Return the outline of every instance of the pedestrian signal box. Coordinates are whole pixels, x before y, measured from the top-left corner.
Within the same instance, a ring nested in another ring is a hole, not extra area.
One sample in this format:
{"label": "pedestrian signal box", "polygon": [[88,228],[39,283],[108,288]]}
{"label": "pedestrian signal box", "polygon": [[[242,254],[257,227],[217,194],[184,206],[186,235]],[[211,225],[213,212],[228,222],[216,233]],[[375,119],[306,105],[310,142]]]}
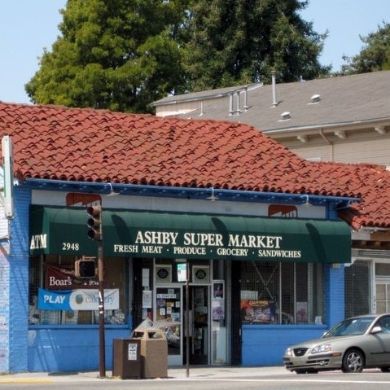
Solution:
{"label": "pedestrian signal box", "polygon": [[92,278],[96,277],[96,263],[95,258],[81,258],[83,259],[76,260],[75,263],[75,276],[81,278]]}

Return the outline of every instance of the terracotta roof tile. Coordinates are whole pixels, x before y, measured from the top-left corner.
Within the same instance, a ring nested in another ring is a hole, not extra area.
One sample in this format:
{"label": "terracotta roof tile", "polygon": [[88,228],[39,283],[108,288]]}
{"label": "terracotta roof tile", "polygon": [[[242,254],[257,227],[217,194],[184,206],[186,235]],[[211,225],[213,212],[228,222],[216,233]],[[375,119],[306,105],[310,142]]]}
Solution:
{"label": "terracotta roof tile", "polygon": [[372,164],[353,164],[319,163],[313,163],[320,167],[321,171],[329,177],[333,177],[338,185],[337,190],[338,188],[341,194],[345,190],[344,186],[361,198],[361,202],[357,204],[353,204],[349,210],[339,214],[350,223],[356,230],[362,226],[373,227],[390,228],[390,171],[386,170],[384,167]]}
{"label": "terracotta roof tile", "polygon": [[174,118],[167,119],[146,115],[136,115],[89,109],[73,109],[55,106],[22,105],[0,103],[0,136],[7,134],[12,135],[14,147],[14,168],[19,178],[42,178],[83,181],[104,181],[122,183],[203,187],[294,193],[342,196],[363,196],[363,203],[352,208],[353,215],[344,215],[356,228],[360,226],[373,226],[390,227],[390,173],[377,166],[313,163],[304,160],[249,125],[211,120],[189,120]]}

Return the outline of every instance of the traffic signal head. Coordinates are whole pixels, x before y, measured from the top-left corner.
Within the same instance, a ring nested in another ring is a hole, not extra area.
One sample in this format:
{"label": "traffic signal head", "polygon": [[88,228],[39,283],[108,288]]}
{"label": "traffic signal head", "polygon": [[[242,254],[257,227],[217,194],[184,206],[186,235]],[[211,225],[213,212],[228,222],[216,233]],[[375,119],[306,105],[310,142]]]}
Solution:
{"label": "traffic signal head", "polygon": [[102,209],[101,205],[92,205],[87,207],[88,221],[87,219],[88,231],[88,237],[95,240],[100,241],[102,240],[102,221],[101,219]]}

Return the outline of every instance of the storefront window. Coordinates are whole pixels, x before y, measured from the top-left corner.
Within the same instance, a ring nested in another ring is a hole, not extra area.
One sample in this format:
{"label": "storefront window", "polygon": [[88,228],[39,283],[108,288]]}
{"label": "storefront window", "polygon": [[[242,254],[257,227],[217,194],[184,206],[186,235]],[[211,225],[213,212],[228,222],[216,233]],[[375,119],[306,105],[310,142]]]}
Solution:
{"label": "storefront window", "polygon": [[303,263],[259,262],[243,262],[241,268],[241,291],[240,295],[241,319],[243,323],[260,324],[293,324],[322,323],[322,281],[321,266]]}
{"label": "storefront window", "polygon": [[390,311],[390,264],[386,263],[375,263],[376,289],[376,313],[385,313]]}
{"label": "storefront window", "polygon": [[[79,276],[75,270],[75,266],[77,259],[71,256],[62,256],[49,255],[30,258],[29,313],[29,325],[88,325],[97,324],[99,320],[98,307],[98,280],[93,271],[94,258],[88,258],[92,267],[92,274]],[[104,316],[106,324],[119,325],[126,323],[128,302],[126,288],[128,281],[128,267],[126,259],[118,258],[105,258],[104,282],[105,310]]]}
{"label": "storefront window", "polygon": [[370,265],[371,263],[367,261],[356,261],[345,269],[345,298],[346,318],[350,317],[370,313],[370,282],[371,278]]}

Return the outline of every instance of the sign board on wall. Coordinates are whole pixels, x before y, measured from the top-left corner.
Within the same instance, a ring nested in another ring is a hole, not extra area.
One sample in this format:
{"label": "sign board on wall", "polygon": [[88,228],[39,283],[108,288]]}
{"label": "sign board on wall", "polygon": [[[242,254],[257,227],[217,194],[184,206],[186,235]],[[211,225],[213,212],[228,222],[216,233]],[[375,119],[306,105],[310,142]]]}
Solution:
{"label": "sign board on wall", "polygon": [[3,193],[4,209],[6,218],[13,218],[14,214],[13,197],[14,174],[13,173],[13,159],[12,144],[10,136],[7,135],[2,137],[2,153],[3,159],[2,163],[3,169]]}
{"label": "sign board on wall", "polygon": [[185,263],[178,263],[177,266],[177,278],[178,282],[186,282],[187,280],[187,264]]}
{"label": "sign board on wall", "polygon": [[[79,289],[67,291],[53,291],[39,288],[38,293],[38,310],[98,310],[99,298],[99,293],[98,289]],[[104,306],[105,310],[115,310],[119,309],[119,289],[104,289]]]}
{"label": "sign board on wall", "polygon": [[45,288],[49,290],[65,290],[86,289],[93,288],[97,289],[99,285],[97,278],[91,278],[85,279],[77,278],[73,269],[68,269],[49,264],[45,266],[46,268]]}
{"label": "sign board on wall", "polygon": [[[103,210],[103,233],[105,237],[103,248],[104,256],[127,256],[175,259],[189,258],[194,259],[215,259],[309,262],[332,263],[350,262],[351,257],[351,229],[345,222],[326,220],[306,220],[283,218],[263,218],[251,216],[213,215],[121,210]],[[48,254],[96,256],[97,251],[96,242],[88,239],[85,218],[85,210],[32,205],[30,212],[30,251],[31,255]],[[172,273],[165,267],[158,271],[159,282],[170,282]]]}

